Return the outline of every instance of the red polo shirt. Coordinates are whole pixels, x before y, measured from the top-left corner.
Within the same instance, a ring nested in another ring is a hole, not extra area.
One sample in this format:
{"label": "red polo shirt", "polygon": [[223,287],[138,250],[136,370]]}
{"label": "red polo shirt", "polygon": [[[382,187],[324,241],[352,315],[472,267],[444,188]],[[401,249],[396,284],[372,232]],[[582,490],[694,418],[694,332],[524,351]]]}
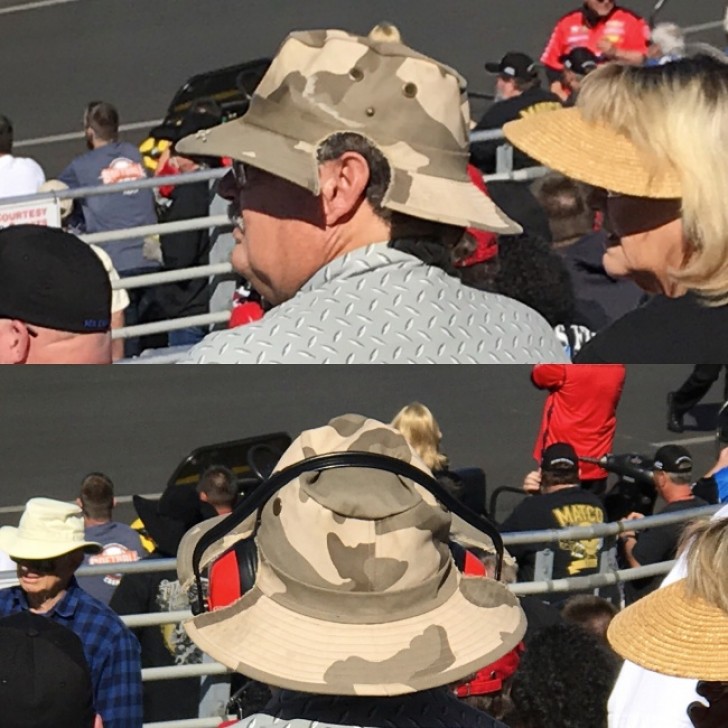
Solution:
{"label": "red polo shirt", "polygon": [[557,23],[540,61],[551,70],[560,71],[564,68],[559,58],[577,47],[586,47],[598,56],[601,54],[597,44],[603,38],[607,39],[619,49],[638,52],[646,54],[649,35],[649,26],[645,20],[629,10],[616,6],[611,13],[591,26],[587,23],[582,9],[571,12],[562,17]]}

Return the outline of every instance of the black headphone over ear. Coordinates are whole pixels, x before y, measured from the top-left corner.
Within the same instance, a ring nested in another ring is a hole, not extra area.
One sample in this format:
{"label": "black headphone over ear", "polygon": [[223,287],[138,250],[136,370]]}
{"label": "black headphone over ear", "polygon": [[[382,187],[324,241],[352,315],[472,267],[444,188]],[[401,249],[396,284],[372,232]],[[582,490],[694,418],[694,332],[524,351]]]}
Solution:
{"label": "black headphone over ear", "polygon": [[387,455],[354,451],[314,456],[295,463],[274,474],[253,490],[251,494],[242,501],[230,515],[201,536],[193,551],[192,562],[197,594],[193,612],[198,615],[208,609],[203,595],[200,562],[204,553],[208,548],[257,511],[258,517],[253,534],[239,543],[247,542],[238,553],[245,563],[240,572],[247,572],[242,584],[244,592],[251,588],[255,580],[257,561],[254,539],[259,524],[260,512],[267,501],[285,485],[306,472],[318,472],[343,468],[366,468],[382,470],[411,480],[423,487],[451,512],[457,515],[478,531],[490,537],[496,550],[497,558],[494,577],[498,581],[501,577],[504,549],[502,538],[495,524],[489,519],[463,505],[443,488],[438,481],[410,463]]}

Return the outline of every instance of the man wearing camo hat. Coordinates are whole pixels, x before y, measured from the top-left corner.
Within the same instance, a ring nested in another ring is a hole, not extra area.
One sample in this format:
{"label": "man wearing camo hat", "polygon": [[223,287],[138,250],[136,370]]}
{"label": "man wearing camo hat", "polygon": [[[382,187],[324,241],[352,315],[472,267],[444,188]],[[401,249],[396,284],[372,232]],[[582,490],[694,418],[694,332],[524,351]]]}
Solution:
{"label": "man wearing camo hat", "polygon": [[288,36],[254,94],[245,116],[181,140],[176,147],[183,154],[232,157],[234,168],[220,184],[219,194],[229,200],[236,225],[233,265],[273,307],[260,322],[210,335],[187,354],[187,363],[398,363],[417,362],[520,363],[564,360],[564,353],[547,323],[533,310],[508,298],[464,287],[451,273],[450,250],[468,227],[500,233],[520,233],[520,228],[472,184],[467,174],[469,113],[463,78],[455,71],[397,42],[360,37],[336,30],[295,32]]}
{"label": "man wearing camo hat", "polygon": [[[455,566],[449,547],[451,515],[420,485],[384,470],[349,468],[305,473],[282,487],[262,508],[257,529],[255,514],[203,553],[202,565],[208,564],[236,540],[254,535],[257,549],[257,571],[253,588],[229,606],[195,617],[185,628],[200,648],[233,670],[281,689],[263,711],[236,725],[243,727],[289,726],[300,719],[326,725],[376,726],[421,724],[425,715],[429,725],[493,728],[502,724],[458,701],[447,685],[456,683],[515,648],[524,634],[526,621],[517,599],[502,583],[485,577],[464,577]],[[282,456],[277,471],[313,455],[350,451],[377,453],[401,459],[426,473],[430,472],[398,431],[388,425],[356,414],[333,418],[326,426],[302,433]],[[185,536],[178,552],[179,581],[184,585],[191,583],[191,554],[200,538],[214,523],[198,525]]]}

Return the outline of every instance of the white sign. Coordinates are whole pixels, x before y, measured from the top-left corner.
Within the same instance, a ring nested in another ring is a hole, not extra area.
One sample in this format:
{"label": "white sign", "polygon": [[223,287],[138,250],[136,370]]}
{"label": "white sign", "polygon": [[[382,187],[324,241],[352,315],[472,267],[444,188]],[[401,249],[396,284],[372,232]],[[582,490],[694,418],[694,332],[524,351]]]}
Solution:
{"label": "white sign", "polygon": [[57,200],[49,199],[38,202],[34,202],[0,205],[0,228],[23,224],[31,224],[61,228],[60,204]]}

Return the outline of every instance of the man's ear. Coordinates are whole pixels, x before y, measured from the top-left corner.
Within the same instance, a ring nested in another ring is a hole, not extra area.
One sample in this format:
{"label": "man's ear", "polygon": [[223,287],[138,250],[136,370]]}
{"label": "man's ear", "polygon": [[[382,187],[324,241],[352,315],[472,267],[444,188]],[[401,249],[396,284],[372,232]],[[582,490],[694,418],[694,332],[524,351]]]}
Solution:
{"label": "man's ear", "polygon": [[350,151],[344,153],[337,159],[322,163],[320,167],[320,178],[321,194],[326,224],[330,226],[348,217],[355,213],[364,197],[365,191],[369,182],[370,172],[368,163],[362,155],[356,152]]}
{"label": "man's ear", "polygon": [[0,319],[0,364],[20,364],[26,361],[29,353],[31,336],[25,324],[19,320],[11,319]]}

